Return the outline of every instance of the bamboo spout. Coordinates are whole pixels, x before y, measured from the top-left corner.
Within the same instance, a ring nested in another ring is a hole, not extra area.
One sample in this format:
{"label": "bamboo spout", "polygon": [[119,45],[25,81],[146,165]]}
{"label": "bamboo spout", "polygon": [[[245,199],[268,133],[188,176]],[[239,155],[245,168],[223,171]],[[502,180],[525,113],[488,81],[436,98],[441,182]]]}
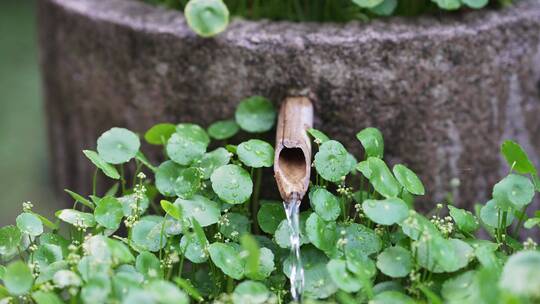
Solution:
{"label": "bamboo spout", "polygon": [[300,201],[307,191],[310,179],[311,165],[311,143],[306,131],[313,126],[313,106],[310,100],[306,97],[290,97],[285,99],[281,106],[278,118],[274,167],[275,178],[282,199],[286,202],[293,200]]}

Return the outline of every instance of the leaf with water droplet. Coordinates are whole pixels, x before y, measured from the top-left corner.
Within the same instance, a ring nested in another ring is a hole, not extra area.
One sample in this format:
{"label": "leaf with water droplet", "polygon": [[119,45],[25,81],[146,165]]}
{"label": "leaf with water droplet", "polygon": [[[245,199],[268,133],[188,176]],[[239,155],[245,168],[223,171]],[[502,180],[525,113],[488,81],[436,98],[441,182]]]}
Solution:
{"label": "leaf with water droplet", "polygon": [[137,271],[144,275],[147,280],[151,280],[163,277],[163,270],[161,266],[160,260],[153,254],[147,251],[143,251],[137,256],[136,260],[136,264],[135,264]]}
{"label": "leaf with water droplet", "polygon": [[453,219],[460,230],[469,233],[474,233],[479,227],[479,223],[475,216],[470,212],[466,210],[457,208],[449,205],[448,207],[450,212],[450,215]]}
{"label": "leaf with water droplet", "polygon": [[33,214],[25,212],[16,217],[16,222],[17,226],[22,233],[27,234],[34,237],[38,236],[43,233],[43,225],[39,218]]}
{"label": "leaf with water droplet", "polygon": [[408,275],[412,269],[413,264],[412,257],[410,251],[402,247],[398,246],[392,246],[394,247],[389,247],[379,254],[377,258],[377,268],[386,275],[387,275],[393,278],[397,278],[404,277]]}
{"label": "leaf with water droplet", "polygon": [[18,227],[11,225],[9,225],[4,227],[0,228],[0,255],[10,255],[16,252],[17,248],[21,242],[22,234]]}
{"label": "leaf with water droplet", "polygon": [[132,228],[132,241],[138,246],[144,250],[155,252],[163,248],[166,244],[166,235],[164,231],[165,227],[164,228],[163,218],[155,216],[145,216],[138,221]]}
{"label": "leaf with water droplet", "polygon": [[153,126],[145,133],[144,137],[146,141],[150,144],[155,145],[165,145],[168,140],[171,136],[171,135],[175,133],[176,129],[176,125],[169,123],[161,123]]}
{"label": "leaf with water droplet", "polygon": [[237,241],[239,240],[240,236],[250,232],[251,228],[251,224],[249,219],[245,216],[238,213],[231,212],[223,214],[221,220],[224,224],[220,225],[219,230],[223,235],[232,240]]}
{"label": "leaf with water droplet", "polygon": [[517,172],[523,174],[535,174],[537,171],[527,154],[524,150],[519,144],[511,140],[507,140],[503,142],[501,147],[501,151],[510,167]]}
{"label": "leaf with water droplet", "polygon": [[203,263],[208,260],[208,256],[206,252],[206,248],[209,244],[207,240],[201,243],[200,239],[193,233],[189,233],[182,236],[180,244],[180,248],[182,252],[188,260],[194,263]]}
{"label": "leaf with water droplet", "polygon": [[[187,304],[190,302],[188,296],[174,284],[168,281],[162,280],[153,280],[146,285],[145,289],[148,293],[152,295],[155,300],[157,304]],[[143,302],[144,304],[149,303],[147,302]]]}
{"label": "leaf with water droplet", "polygon": [[120,179],[120,176],[116,168],[101,158],[97,152],[90,150],[83,150],[83,154],[98,168],[107,176],[113,179]]}
{"label": "leaf with water droplet", "polygon": [[86,227],[94,227],[96,224],[93,214],[89,213],[81,212],[76,210],[70,209],[64,209],[56,212],[55,214],[59,219],[72,225],[82,225]]}
{"label": "leaf with water droplet", "polygon": [[[493,228],[499,228],[499,212],[502,214],[503,211],[497,207],[495,200],[490,200],[481,208],[480,213],[480,217],[483,223]],[[514,216],[512,212],[508,212],[506,220],[506,227],[509,227],[512,223],[514,219]]]}
{"label": "leaf with water droplet", "polygon": [[237,285],[232,295],[232,300],[233,304],[261,304],[266,303],[272,294],[263,283],[248,280],[241,283]]}
{"label": "leaf with water droplet", "polygon": [[509,210],[513,208],[519,210],[530,203],[534,196],[534,186],[530,180],[526,177],[514,174],[509,174],[494,186],[492,195],[495,202],[499,209],[505,210]]}
{"label": "leaf with water droplet", "polygon": [[424,195],[425,191],[424,187],[421,181],[415,173],[411,170],[402,164],[398,164],[393,167],[393,172],[396,178],[401,185],[409,192],[416,195]]}
{"label": "leaf with water droplet", "polygon": [[538,275],[540,272],[540,252],[536,251],[524,251],[515,254],[509,258],[503,269],[499,283],[499,286],[503,289],[515,295],[533,298],[538,298],[540,295],[540,276]]}
{"label": "leaf with water droplet", "polygon": [[332,221],[336,220],[339,216],[341,212],[340,204],[338,198],[326,189],[319,187],[313,187],[309,193],[309,197],[311,205],[313,209],[323,220],[328,221]]}
{"label": "leaf with water droplet", "polygon": [[135,133],[123,128],[112,128],[104,133],[97,139],[97,150],[100,157],[109,164],[120,164],[125,163],[134,158],[140,147],[140,142],[139,138]]}
{"label": "leaf with water droplet", "polygon": [[103,198],[102,198],[94,211],[94,216],[97,223],[102,226],[108,229],[115,230],[119,228],[121,221],[123,217],[123,208],[121,204],[117,199],[113,197],[108,196]]}
{"label": "leaf with water droplet", "polygon": [[429,238],[422,238],[416,243],[417,249],[417,262],[423,267],[435,273],[448,272],[453,272],[465,267],[473,256],[473,250],[471,246],[459,239],[445,239],[440,236],[432,236]]}
{"label": "leaf with water droplet", "polygon": [[252,139],[238,145],[237,150],[237,154],[240,161],[249,167],[257,168],[266,167],[270,167],[273,165],[274,155],[274,148],[268,143],[264,141],[256,139]]}
{"label": "leaf with water droplet", "polygon": [[352,223],[351,224],[345,225],[338,227],[338,233],[344,236],[346,241],[345,243],[344,250],[347,255],[351,254],[352,255],[358,256],[362,255],[367,256],[377,252],[382,248],[382,243],[379,237],[373,230],[366,227],[360,224]]}
{"label": "leaf with water droplet", "polygon": [[224,165],[215,170],[211,176],[212,188],[219,197],[226,202],[232,204],[239,204],[243,203],[249,199],[252,193],[253,187],[253,183],[249,174],[246,170],[237,165]]}
{"label": "leaf with water droplet", "polygon": [[169,197],[175,196],[175,184],[176,180],[181,173],[184,168],[176,163],[172,161],[164,161],[158,168],[155,174],[155,184],[158,191],[163,195]]}
{"label": "leaf with water droplet", "polygon": [[223,273],[232,278],[239,280],[244,276],[244,269],[245,263],[240,257],[238,248],[229,244],[221,243],[217,242],[209,245],[209,251],[210,257],[213,263],[219,268],[223,271]]}
{"label": "leaf with water droplet", "polygon": [[360,279],[353,274],[348,271],[347,268],[346,261],[342,260],[334,259],[329,261],[327,265],[327,269],[333,281],[340,289],[350,293],[356,292],[360,290],[362,286]]}
{"label": "leaf with water droplet", "polygon": [[260,96],[255,96],[242,100],[238,106],[235,113],[235,119],[239,126],[245,131],[253,133],[260,133],[268,131],[274,126],[276,116],[276,112],[271,102],[265,98]]}
{"label": "leaf with water droplet", "polygon": [[172,160],[181,165],[189,165],[196,160],[201,158],[205,152],[210,140],[204,129],[195,124],[184,123],[186,124],[180,124],[176,126],[176,131],[169,139],[167,143],[166,150],[168,155]]}
{"label": "leaf with water droplet", "polygon": [[370,176],[366,176],[375,190],[382,195],[387,198],[396,197],[400,194],[401,186],[394,177],[387,166],[384,161],[378,158],[374,157],[369,157],[367,161],[368,163]]}
{"label": "leaf with water droplet", "polygon": [[237,134],[239,130],[238,124],[233,120],[221,120],[223,121],[218,121],[210,125],[207,131],[209,135],[213,138],[217,140],[225,140],[230,138]]}
{"label": "leaf with water droplet", "polygon": [[[319,250],[312,246],[303,246],[301,249],[301,257],[304,273],[304,290],[303,297],[319,299],[328,297],[335,293],[338,289],[331,278],[326,266],[328,262],[328,258]],[[292,263],[290,255],[283,263],[283,273],[288,277],[290,277]]]}
{"label": "leaf with water droplet", "polygon": [[316,213],[312,213],[309,217],[306,222],[306,232],[309,239],[312,244],[316,247],[323,251],[329,251],[335,247],[337,239],[336,222],[332,221],[326,222],[320,217]]}
{"label": "leaf with water droplet", "polygon": [[178,198],[174,204],[180,207],[183,213],[184,219],[189,221],[191,218],[195,218],[203,228],[204,227],[217,223],[220,217],[220,209],[219,204],[203,196],[199,195],[195,195],[190,199],[186,199]]}
{"label": "leaf with water droplet", "polygon": [[21,261],[16,261],[9,264],[6,268],[3,280],[6,288],[12,296],[18,296],[23,295],[29,292],[32,286],[34,279],[31,271],[27,264]]}
{"label": "leaf with water droplet", "polygon": [[221,147],[214,150],[203,155],[201,159],[195,163],[195,166],[198,167],[201,172],[203,180],[210,179],[211,175],[216,169],[229,163],[231,157],[231,153],[224,148]]}
{"label": "leaf with water droplet", "polygon": [[349,164],[347,159],[348,153],[341,143],[334,140],[328,140],[320,146],[319,151],[315,155],[314,165],[319,175],[324,179],[333,182],[337,182],[341,181],[342,177],[347,175],[349,172]]}
{"label": "leaf with water droplet", "polygon": [[441,290],[441,294],[444,300],[448,303],[469,303],[468,301],[474,300],[473,296],[477,286],[475,280],[476,271],[468,271],[448,279],[443,283]]}
{"label": "leaf with water droplet", "polygon": [[270,234],[274,234],[274,233],[279,225],[286,217],[284,209],[282,203],[276,203],[268,201],[261,201],[261,206],[258,212],[257,216],[257,220],[259,225],[263,231]]}
{"label": "leaf with water droplet", "polygon": [[181,171],[174,184],[174,190],[177,196],[181,198],[189,199],[200,189],[201,185],[201,175],[200,171],[196,168],[186,168]]}
{"label": "leaf with water droplet", "polygon": [[119,197],[118,200],[122,205],[124,216],[129,216],[133,214],[134,212],[134,208],[132,207],[136,207],[139,209],[139,213],[143,213],[148,209],[150,202],[149,198],[145,195],[142,196],[142,198],[137,198],[137,195],[134,193]]}
{"label": "leaf with water droplet", "polygon": [[371,157],[382,158],[384,151],[384,143],[382,134],[379,130],[375,128],[370,127],[364,129],[355,135],[359,141],[360,141],[366,153],[366,158]]}
{"label": "leaf with water droplet", "polygon": [[187,2],[184,10],[184,14],[186,21],[190,28],[200,36],[205,37],[210,37],[218,34],[225,30],[229,22],[229,12],[227,7],[222,0],[192,0]]}
{"label": "leaf with water droplet", "polygon": [[416,212],[410,212],[408,217],[399,224],[403,231],[403,233],[413,240],[418,240],[422,235],[422,234],[426,233],[432,236],[436,235],[440,235],[440,233],[436,226],[429,220],[424,216]]}
{"label": "leaf with water droplet", "polygon": [[367,217],[374,222],[383,225],[390,225],[398,223],[402,221],[407,218],[409,211],[407,204],[398,198],[390,198],[383,200],[367,200],[362,203],[362,208]]}

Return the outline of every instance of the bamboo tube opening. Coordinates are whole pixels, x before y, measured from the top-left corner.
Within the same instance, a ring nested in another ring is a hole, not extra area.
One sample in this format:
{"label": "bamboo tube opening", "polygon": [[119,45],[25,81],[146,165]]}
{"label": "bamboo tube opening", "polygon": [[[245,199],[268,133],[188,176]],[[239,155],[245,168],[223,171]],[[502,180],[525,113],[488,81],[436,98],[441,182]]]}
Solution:
{"label": "bamboo tube opening", "polygon": [[311,145],[310,140],[307,134],[307,129],[311,128],[313,123],[313,107],[311,101],[306,97],[289,97],[284,100],[279,113],[276,137],[276,150],[274,164],[275,177],[281,197],[287,202],[294,198],[299,201],[306,194],[309,183],[311,170]]}

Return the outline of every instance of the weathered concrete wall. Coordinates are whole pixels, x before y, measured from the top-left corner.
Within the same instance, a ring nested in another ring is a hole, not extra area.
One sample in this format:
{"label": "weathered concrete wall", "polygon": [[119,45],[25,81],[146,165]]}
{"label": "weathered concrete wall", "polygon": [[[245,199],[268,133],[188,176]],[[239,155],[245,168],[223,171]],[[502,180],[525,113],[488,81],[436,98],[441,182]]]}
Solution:
{"label": "weathered concrete wall", "polygon": [[432,202],[443,198],[453,177],[461,179],[457,202],[467,204],[486,199],[492,185],[505,170],[498,150],[503,138],[514,138],[524,145],[539,165],[540,144],[540,2],[524,1],[512,8],[501,11],[486,10],[462,15],[424,17],[412,20],[396,18],[364,24],[355,22],[344,24],[295,24],[284,22],[255,22],[235,21],[225,33],[214,39],[199,39],[187,28],[181,13],[148,6],[137,1],[119,0],[41,0],[39,4],[39,26],[43,72],[53,161],[58,185],[83,191],[90,186],[91,167],[80,152],[84,148],[93,148],[100,133],[112,126],[123,126],[142,132],[155,123],[189,121],[207,125],[214,120],[231,116],[239,99],[255,94],[264,95],[278,103],[290,89],[310,88],[318,98],[316,105],[316,126],[341,141],[359,154],[360,146],[353,135],[364,126],[380,127],[385,135],[388,158],[394,162],[403,162],[419,173],[426,184]]}

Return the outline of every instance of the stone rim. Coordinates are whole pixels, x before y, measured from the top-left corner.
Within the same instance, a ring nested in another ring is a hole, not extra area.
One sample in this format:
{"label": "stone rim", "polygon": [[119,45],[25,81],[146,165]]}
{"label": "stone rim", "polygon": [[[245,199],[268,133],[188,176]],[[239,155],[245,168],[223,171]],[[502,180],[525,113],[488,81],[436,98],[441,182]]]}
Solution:
{"label": "stone rim", "polygon": [[[344,24],[307,22],[303,23],[284,21],[270,21],[266,20],[254,21],[237,19],[233,20],[225,32],[209,40],[217,40],[229,42],[242,41],[244,46],[246,41],[255,46],[263,42],[280,43],[293,46],[302,45],[302,41],[308,40],[315,41],[320,44],[350,44],[363,43],[375,40],[399,41],[431,36],[448,37],[475,35],[495,27],[504,26],[510,26],[516,22],[526,20],[534,21],[540,18],[540,3],[533,0],[524,0],[508,8],[499,10],[487,9],[457,13],[450,13],[440,17],[429,15],[414,18],[394,17],[372,21],[366,24],[358,21],[352,21]],[[150,5],[137,0],[47,0],[68,11],[91,19],[108,22],[112,24],[126,27],[152,34],[167,34],[182,38],[199,38],[189,29],[181,12]]]}

